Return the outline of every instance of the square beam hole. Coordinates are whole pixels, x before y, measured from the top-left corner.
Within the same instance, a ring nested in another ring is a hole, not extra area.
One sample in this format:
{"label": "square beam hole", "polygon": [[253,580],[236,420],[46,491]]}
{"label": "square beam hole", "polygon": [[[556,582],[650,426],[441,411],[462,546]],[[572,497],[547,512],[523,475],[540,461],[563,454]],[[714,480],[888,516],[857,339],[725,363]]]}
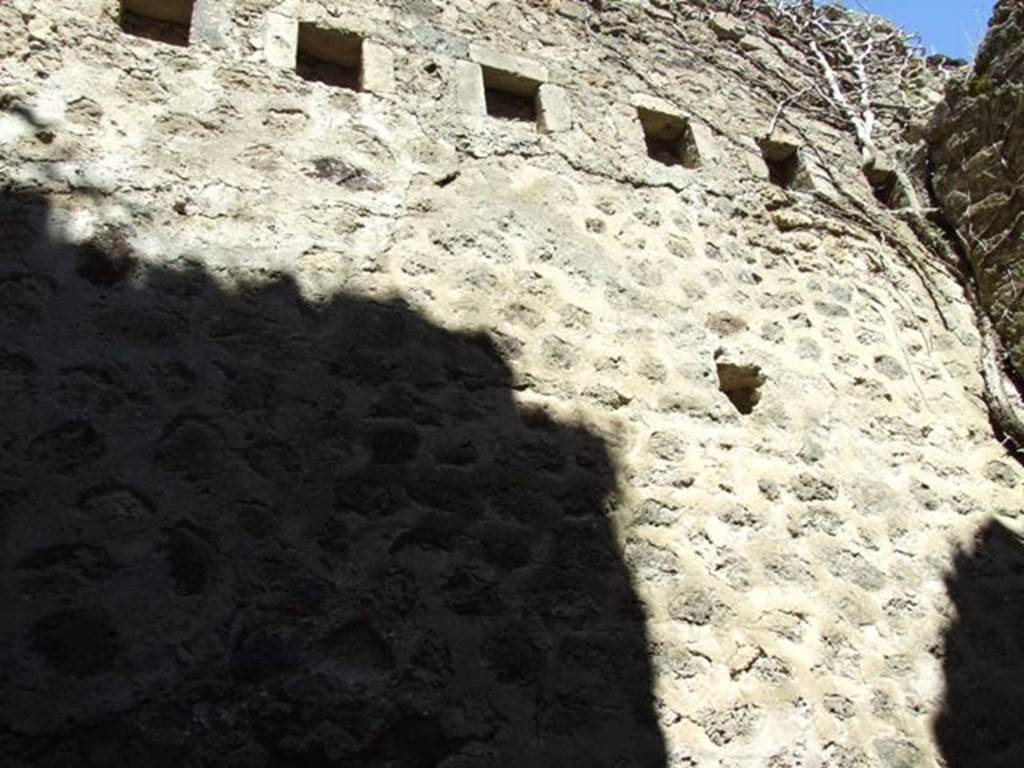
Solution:
{"label": "square beam hole", "polygon": [[355,33],[323,28],[311,23],[299,23],[297,50],[296,72],[304,79],[356,91],[362,90],[362,63],[363,38]]}
{"label": "square beam hole", "polygon": [[894,209],[910,207],[911,203],[900,179],[896,171],[883,171],[870,167],[864,171],[867,180],[877,201],[886,208]]}
{"label": "square beam hole", "polygon": [[761,387],[767,381],[759,366],[735,364],[724,362],[717,362],[717,370],[720,391],[724,393],[739,413],[743,415],[750,415],[761,400]]}
{"label": "square beam hole", "polygon": [[802,171],[800,154],[798,146],[787,142],[779,142],[765,139],[760,142],[760,147],[763,159],[768,168],[770,183],[785,189],[796,189],[800,187],[799,181]]}
{"label": "square beam hole", "polygon": [[156,41],[179,46],[188,46],[189,40],[194,0],[122,0],[120,7],[120,26],[125,33]]}
{"label": "square beam hole", "polygon": [[487,115],[501,119],[536,123],[538,118],[538,98],[540,82],[518,74],[484,66],[482,68]]}
{"label": "square beam hole", "polygon": [[678,165],[688,168],[697,168],[701,163],[695,140],[688,121],[682,117],[663,113],[643,108],[638,108],[638,114],[644,133],[648,157],[666,165]]}

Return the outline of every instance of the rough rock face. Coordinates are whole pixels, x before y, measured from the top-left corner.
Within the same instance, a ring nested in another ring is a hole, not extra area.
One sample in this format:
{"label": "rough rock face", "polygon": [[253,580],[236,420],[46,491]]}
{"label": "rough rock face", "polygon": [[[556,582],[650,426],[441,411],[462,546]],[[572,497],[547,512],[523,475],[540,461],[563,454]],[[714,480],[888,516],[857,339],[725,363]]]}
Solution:
{"label": "rough rock face", "polygon": [[787,89],[815,67],[750,16],[712,14],[716,3],[431,1],[342,2],[14,0],[0,5],[0,448],[0,612],[0,761],[6,766],[429,766],[860,767],[1022,765],[1021,617],[1020,470],[993,436],[980,397],[974,317],[952,277],[912,268],[931,256],[897,214],[875,199],[850,132],[794,101],[773,138],[760,142]]}
{"label": "rough rock face", "polygon": [[989,32],[978,53],[973,72],[968,79],[954,83],[942,108],[936,114],[930,134],[934,189],[945,212],[967,246],[967,254],[977,280],[980,299],[1004,343],[1010,361],[1018,377],[1024,376],[1024,200],[1021,193],[1021,180],[1024,175],[1024,9],[1019,2],[1005,0],[997,4]]}

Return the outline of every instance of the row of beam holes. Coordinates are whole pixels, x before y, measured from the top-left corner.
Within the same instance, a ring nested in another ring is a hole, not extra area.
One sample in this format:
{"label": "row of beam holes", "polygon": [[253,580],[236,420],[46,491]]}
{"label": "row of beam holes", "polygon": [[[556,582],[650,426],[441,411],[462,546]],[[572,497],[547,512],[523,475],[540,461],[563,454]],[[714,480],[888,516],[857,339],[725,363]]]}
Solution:
{"label": "row of beam holes", "polygon": [[[304,79],[358,91],[362,89],[362,40],[357,34],[323,29],[308,23],[300,23],[298,30],[296,72]],[[184,46],[188,44],[193,0],[123,0],[121,10],[121,27],[128,33],[161,42]],[[638,114],[643,130],[648,154],[651,159],[670,166],[699,167],[700,159],[689,123],[681,117],[639,108]],[[522,76],[482,66],[487,113],[494,118],[535,123],[538,117],[539,82]],[[719,387],[741,414],[750,415],[760,399],[760,388],[765,379],[758,367],[718,363]],[[789,157],[776,152],[765,152],[773,182],[787,187],[798,175],[797,154],[794,149]]]}
{"label": "row of beam holes", "polygon": [[[362,89],[362,38],[357,34],[319,28],[312,23],[300,23],[298,30],[296,72],[304,79],[358,91]],[[195,0],[120,0],[120,27],[128,34],[172,45],[188,46]]]}
{"label": "row of beam holes", "polygon": [[[354,33],[324,29],[310,23],[300,23],[298,30],[296,72],[302,78],[356,91],[362,90],[362,38]],[[188,46],[194,0],[121,0],[121,25],[124,32],[160,42]],[[689,122],[684,118],[638,107],[638,116],[643,129],[648,157],[660,163],[694,169],[700,166],[700,158]],[[537,123],[539,82],[523,76],[483,66],[483,74],[487,114],[494,118],[533,123]],[[762,156],[769,170],[769,179],[773,184],[788,190],[806,191],[812,188],[809,173],[796,146],[764,139],[760,144]],[[910,202],[895,172],[868,170],[865,175],[877,200],[888,208],[903,207]]]}

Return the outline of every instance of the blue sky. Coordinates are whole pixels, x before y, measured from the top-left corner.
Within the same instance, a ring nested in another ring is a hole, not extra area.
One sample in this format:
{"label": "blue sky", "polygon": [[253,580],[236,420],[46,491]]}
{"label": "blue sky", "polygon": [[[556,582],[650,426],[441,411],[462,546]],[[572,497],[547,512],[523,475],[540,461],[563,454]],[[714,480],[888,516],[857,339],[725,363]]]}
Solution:
{"label": "blue sky", "polygon": [[919,33],[929,53],[936,52],[970,60],[987,26],[994,0],[841,0],[844,5],[854,8],[865,8],[873,13],[890,18],[906,30]]}

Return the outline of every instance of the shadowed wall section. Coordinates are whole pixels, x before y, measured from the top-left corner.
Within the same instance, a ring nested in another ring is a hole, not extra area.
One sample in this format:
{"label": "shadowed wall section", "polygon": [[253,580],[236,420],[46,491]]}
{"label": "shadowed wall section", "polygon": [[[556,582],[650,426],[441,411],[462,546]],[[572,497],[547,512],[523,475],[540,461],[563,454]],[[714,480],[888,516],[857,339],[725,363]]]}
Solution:
{"label": "shadowed wall section", "polygon": [[283,274],[244,291],[226,292],[200,267],[172,269],[141,265],[123,238],[109,233],[82,247],[46,239],[47,205],[35,195],[7,193],[0,200],[0,331],[2,560],[0,755],[8,766],[626,766],[664,766],[665,756],[652,710],[643,616],[605,515],[616,475],[601,438],[516,406],[511,396],[509,370],[488,337],[453,333],[431,324],[399,302],[379,305],[348,296],[311,306]]}
{"label": "shadowed wall section", "polygon": [[946,682],[944,705],[936,721],[936,737],[949,768],[1010,768],[1024,764],[1024,592],[1024,539],[998,522],[991,522],[977,533],[972,550],[962,550],[955,559],[946,583],[958,615],[944,638],[943,666]]}

